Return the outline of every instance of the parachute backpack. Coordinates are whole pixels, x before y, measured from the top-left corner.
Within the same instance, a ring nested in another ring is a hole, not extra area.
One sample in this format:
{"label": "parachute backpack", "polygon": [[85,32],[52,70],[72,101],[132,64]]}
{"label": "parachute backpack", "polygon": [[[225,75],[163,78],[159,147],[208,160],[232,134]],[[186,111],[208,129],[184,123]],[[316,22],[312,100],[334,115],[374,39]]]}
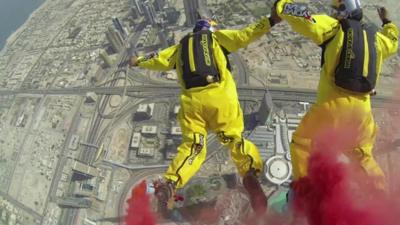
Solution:
{"label": "parachute backpack", "polygon": [[203,87],[208,85],[208,84],[220,81],[220,74],[215,62],[213,50],[212,48],[213,42],[212,32],[208,30],[202,30],[195,33],[191,33],[187,35],[180,41],[181,45],[181,55],[183,76],[183,80],[187,89],[198,87]]}
{"label": "parachute backpack", "polygon": [[[340,22],[344,34],[342,50],[340,56],[340,60],[335,72],[335,83],[337,86],[350,91],[360,93],[374,93],[374,91],[377,79],[377,70],[376,66],[377,62],[377,56],[375,44],[377,30],[361,22],[363,15],[360,0],[332,0],[331,7],[337,11],[336,15]],[[322,45],[323,50],[322,65],[324,64],[324,53],[327,45],[333,38]],[[364,71],[365,63],[368,63],[368,72]]]}
{"label": "parachute backpack", "polygon": [[[335,84],[340,87],[350,91],[362,93],[371,93],[374,91],[377,79],[377,56],[375,44],[377,30],[371,27],[367,27],[357,20],[346,19],[340,21],[344,34],[344,39],[339,64],[336,69],[335,76]],[[364,75],[364,64],[368,62],[368,72]]]}

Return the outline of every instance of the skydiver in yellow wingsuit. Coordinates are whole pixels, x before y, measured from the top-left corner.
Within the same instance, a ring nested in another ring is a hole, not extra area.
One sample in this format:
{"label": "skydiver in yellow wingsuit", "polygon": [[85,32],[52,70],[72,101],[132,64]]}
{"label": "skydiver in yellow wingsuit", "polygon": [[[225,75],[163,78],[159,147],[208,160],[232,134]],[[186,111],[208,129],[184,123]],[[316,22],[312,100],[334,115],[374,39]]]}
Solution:
{"label": "skydiver in yellow wingsuit", "polygon": [[287,21],[294,31],[309,39],[322,48],[322,55],[321,70],[316,102],[302,120],[294,134],[291,145],[291,152],[294,180],[307,176],[308,161],[314,142],[318,135],[328,130],[333,130],[351,126],[357,130],[353,145],[349,146],[352,157],[356,159],[368,175],[376,177],[380,180],[377,185],[381,188],[385,188],[384,175],[380,167],[374,159],[372,152],[376,136],[377,128],[371,110],[371,96],[376,95],[375,86],[380,75],[383,62],[390,56],[397,53],[399,32],[397,26],[389,20],[387,10],[383,7],[378,9],[378,13],[382,22],[382,27],[380,31],[368,26],[361,21],[363,17],[360,0],[332,0],[331,5],[335,13],[331,16],[325,15],[312,15],[304,4],[295,3],[291,0],[277,0],[273,9],[273,14],[275,13],[283,20]]}
{"label": "skydiver in yellow wingsuit", "polygon": [[158,53],[143,57],[132,57],[130,65],[153,70],[164,71],[176,69],[181,90],[180,101],[180,110],[178,114],[178,118],[182,131],[183,140],[178,148],[178,152],[164,175],[165,181],[156,186],[156,194],[160,200],[169,205],[173,199],[176,188],[182,188],[200,168],[206,157],[207,136],[208,132],[215,132],[221,143],[225,145],[230,149],[231,157],[243,179],[243,184],[249,194],[252,207],[257,212],[264,213],[267,207],[267,200],[257,179],[263,167],[263,162],[255,145],[242,137],[244,127],[242,110],[239,103],[235,82],[231,73],[229,61],[227,55],[247,46],[268,32],[277,21],[265,17],[241,30],[216,30],[214,21],[205,19],[198,20],[192,32],[183,37],[179,43],[163,50]]}

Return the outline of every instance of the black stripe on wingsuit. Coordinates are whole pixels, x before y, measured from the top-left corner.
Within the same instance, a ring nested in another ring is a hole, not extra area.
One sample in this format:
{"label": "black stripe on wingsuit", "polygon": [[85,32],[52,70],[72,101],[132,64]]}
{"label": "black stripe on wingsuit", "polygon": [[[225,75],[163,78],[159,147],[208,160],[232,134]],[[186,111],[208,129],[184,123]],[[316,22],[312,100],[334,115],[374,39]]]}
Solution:
{"label": "black stripe on wingsuit", "polygon": [[243,154],[248,156],[250,159],[250,163],[249,170],[251,169],[253,164],[254,160],[251,156],[250,154],[246,154],[244,150],[245,141],[242,137],[242,142],[241,147]]}
{"label": "black stripe on wingsuit", "polygon": [[220,45],[221,48],[226,59],[227,64],[226,66],[229,71],[232,72],[232,68],[228,55],[231,54],[224,46]]}
{"label": "black stripe on wingsuit", "polygon": [[186,157],[182,164],[179,167],[176,172],[176,176],[177,174],[179,178],[178,179],[176,182],[177,184],[181,179],[181,175],[180,177],[179,172],[181,169],[185,164],[188,159],[192,156],[194,147],[195,147],[196,143],[196,136],[194,133],[193,136],[194,138],[193,143],[191,147],[190,155]]}
{"label": "black stripe on wingsuit", "polygon": [[369,53],[369,58],[368,73],[367,78],[371,83],[373,87],[374,88],[376,84],[377,76],[376,71],[377,65],[376,67],[377,61],[377,57],[375,44],[376,42],[376,30],[373,28],[369,28],[368,30],[367,28],[367,33]]}

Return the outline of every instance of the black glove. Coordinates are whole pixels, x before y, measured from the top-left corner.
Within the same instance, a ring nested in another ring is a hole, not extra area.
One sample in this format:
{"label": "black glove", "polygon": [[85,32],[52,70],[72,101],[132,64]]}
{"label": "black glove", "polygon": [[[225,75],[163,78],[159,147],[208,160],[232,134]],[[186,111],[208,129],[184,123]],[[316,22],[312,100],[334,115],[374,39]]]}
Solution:
{"label": "black glove", "polygon": [[275,9],[280,0],[275,0],[273,7],[275,7]]}
{"label": "black glove", "polygon": [[384,7],[380,7],[377,9],[378,13],[378,14],[382,22],[382,26],[387,25],[385,24],[391,23],[391,20],[388,19],[389,15],[389,14],[386,8]]}
{"label": "black glove", "polygon": [[278,16],[276,7],[278,3],[281,0],[276,0],[274,3],[273,7],[271,9],[271,14],[269,18],[268,17],[271,27],[278,23],[279,23],[283,20]]}

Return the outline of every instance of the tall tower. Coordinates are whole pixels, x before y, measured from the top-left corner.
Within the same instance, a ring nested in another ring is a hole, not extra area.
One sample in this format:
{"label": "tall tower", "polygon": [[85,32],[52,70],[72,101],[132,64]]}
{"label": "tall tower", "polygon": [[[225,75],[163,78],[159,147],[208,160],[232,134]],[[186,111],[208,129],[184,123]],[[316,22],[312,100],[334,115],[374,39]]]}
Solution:
{"label": "tall tower", "polygon": [[108,29],[107,33],[106,31],[106,36],[112,47],[115,52],[119,52],[123,50],[124,48],[124,41],[120,33],[121,32],[119,32],[111,26]]}
{"label": "tall tower", "polygon": [[122,37],[124,37],[124,39],[127,35],[127,34],[119,19],[117,17],[113,17],[115,18],[112,18],[113,26],[114,24],[115,29],[121,33]]}
{"label": "tall tower", "polygon": [[133,19],[138,19],[140,14],[137,8],[133,6],[130,8],[131,15]]}
{"label": "tall tower", "polygon": [[142,6],[143,0],[133,0],[133,3],[137,10],[142,16],[143,13],[143,4]]}
{"label": "tall tower", "polygon": [[197,11],[199,7],[199,1],[197,0],[184,0],[184,6],[186,18],[186,25],[189,26],[193,26],[195,23],[197,19]]}
{"label": "tall tower", "polygon": [[271,123],[273,114],[274,106],[272,98],[269,92],[267,91],[266,91],[262,100],[260,108],[258,114],[258,119],[259,125],[267,125]]}
{"label": "tall tower", "polygon": [[154,6],[150,1],[147,1],[143,3],[143,10],[146,20],[150,22],[151,24],[155,24],[156,22],[156,12]]}
{"label": "tall tower", "polygon": [[161,44],[162,48],[166,48],[168,47],[168,43],[167,38],[165,34],[165,30],[163,29],[161,29],[158,33],[158,37]]}

